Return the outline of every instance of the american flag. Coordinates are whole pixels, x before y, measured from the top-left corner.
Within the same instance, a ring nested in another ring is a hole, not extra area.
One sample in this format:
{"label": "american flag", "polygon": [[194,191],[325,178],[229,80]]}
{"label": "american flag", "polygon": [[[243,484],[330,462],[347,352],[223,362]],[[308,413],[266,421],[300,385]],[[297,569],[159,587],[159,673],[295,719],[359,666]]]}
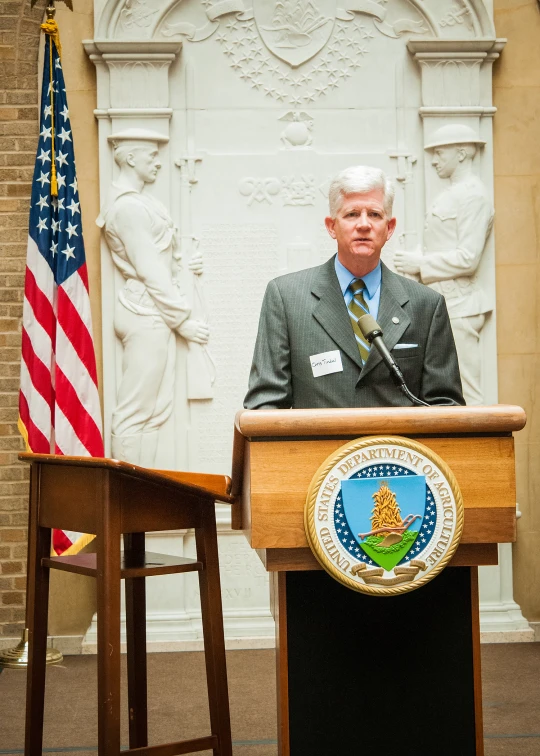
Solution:
{"label": "american flag", "polygon": [[[19,404],[19,427],[30,452],[87,456],[104,456],[95,354],[93,344],[87,270],[82,230],[80,205],[75,165],[73,141],[57,36],[46,34],[40,121],[40,132],[32,188],[23,315],[21,377]],[[74,553],[88,540],[82,534],[56,530],[53,535],[53,548],[56,554]]]}

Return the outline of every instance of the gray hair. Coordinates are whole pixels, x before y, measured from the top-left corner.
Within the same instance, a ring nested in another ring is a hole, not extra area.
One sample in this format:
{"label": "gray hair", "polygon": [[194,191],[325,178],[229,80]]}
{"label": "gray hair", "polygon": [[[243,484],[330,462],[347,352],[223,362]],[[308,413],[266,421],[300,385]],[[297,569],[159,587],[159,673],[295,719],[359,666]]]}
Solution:
{"label": "gray hair", "polygon": [[387,216],[391,217],[395,191],[395,187],[382,170],[373,167],[360,165],[347,168],[336,175],[331,182],[329,189],[329,206],[331,218],[335,218],[343,202],[345,195],[356,193],[367,193],[377,188],[383,191],[383,205]]}

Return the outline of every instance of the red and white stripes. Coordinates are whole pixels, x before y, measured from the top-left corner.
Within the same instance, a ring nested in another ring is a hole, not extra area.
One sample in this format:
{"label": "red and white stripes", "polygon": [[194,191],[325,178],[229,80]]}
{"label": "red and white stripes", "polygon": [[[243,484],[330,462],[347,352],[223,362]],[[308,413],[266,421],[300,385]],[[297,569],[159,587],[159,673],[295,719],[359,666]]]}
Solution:
{"label": "red and white stripes", "polygon": [[[29,236],[23,318],[20,405],[21,428],[29,449],[36,453],[49,453],[103,457],[102,428],[95,356],[92,335],[86,263],[57,287],[50,266],[42,255],[33,239]],[[58,532],[54,539],[55,552],[62,553],[69,548],[79,534]]]}

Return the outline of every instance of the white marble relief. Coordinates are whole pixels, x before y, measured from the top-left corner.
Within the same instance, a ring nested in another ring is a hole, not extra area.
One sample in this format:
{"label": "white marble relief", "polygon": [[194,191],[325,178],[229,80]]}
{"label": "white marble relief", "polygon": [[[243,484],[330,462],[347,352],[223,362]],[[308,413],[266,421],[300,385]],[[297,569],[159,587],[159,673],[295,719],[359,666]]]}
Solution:
{"label": "white marble relief", "polygon": [[117,107],[156,108],[167,98],[168,90],[168,83],[166,73],[171,61],[156,61],[142,60],[130,61],[110,59],[109,67],[111,79],[111,98]]}
{"label": "white marble relief", "polygon": [[313,175],[306,174],[298,176],[294,175],[282,177],[282,189],[281,193],[283,204],[293,206],[300,206],[315,205],[316,195],[315,178]]}
{"label": "white marble relief", "polygon": [[329,26],[336,21],[350,22],[357,16],[362,17],[374,30],[387,37],[396,39],[406,34],[444,36],[463,30],[480,37],[493,34],[493,23],[482,0],[468,0],[462,4],[453,0],[441,1],[435,9],[418,0],[409,0],[403,3],[366,0],[342,0],[338,3],[328,0],[204,0],[196,3],[198,14],[183,13],[190,5],[187,0],[96,0],[96,37],[138,38],[155,36],[157,32],[167,36],[183,35],[189,41],[200,41],[214,35],[221,26],[220,22],[248,21],[256,19],[268,42],[269,48],[277,48],[284,43],[294,50],[308,48],[301,58],[291,56],[290,65],[299,65],[320,50]]}
{"label": "white marble relief", "polygon": [[439,20],[439,26],[444,29],[446,27],[452,28],[453,27],[465,26],[467,30],[472,31],[474,27],[472,14],[470,8],[463,5],[456,4],[449,9],[447,11]]}
{"label": "white marble relief", "polygon": [[313,141],[313,133],[314,121],[312,116],[303,111],[291,111],[281,116],[278,120],[288,122],[281,134],[280,139],[285,148],[290,149],[302,149],[309,148]]}
{"label": "white marble relief", "polygon": [[[326,214],[328,177],[350,164],[365,162],[383,168],[398,184],[395,206],[400,231],[393,237],[388,263],[399,246],[405,252],[429,249],[430,232],[423,223],[448,180],[439,178],[424,147],[442,125],[467,124],[487,145],[474,157],[474,174],[492,196],[491,66],[502,48],[483,0],[440,0],[430,4],[417,0],[311,0],[95,0],[95,40],[85,46],[98,70],[101,192],[104,198],[117,173],[107,137],[127,128],[147,128],[170,136],[161,149],[163,165],[158,180],[142,192],[159,198],[178,230],[183,258],[182,289],[194,319],[211,319],[211,346],[218,377],[212,387],[212,369],[188,371],[189,343],[181,335],[176,338],[176,367],[173,416],[161,427],[157,458],[161,466],[229,474],[233,419],[245,391],[261,300],[270,277],[318,264],[334,253],[321,221]],[[105,423],[109,430],[122,375],[122,347],[114,333],[112,305],[125,282],[112,267],[110,250],[104,247],[102,260]],[[263,645],[271,632],[266,605],[266,585],[260,581],[257,598],[246,574],[238,572],[234,588],[223,593],[228,639],[256,636]],[[178,590],[165,589],[149,609],[149,640],[152,645],[166,629],[168,638],[185,638],[186,622],[172,611]],[[495,311],[491,311],[479,336],[484,396],[487,403],[497,401]],[[491,234],[482,252],[475,279],[492,304],[494,289],[494,242]],[[508,602],[490,575],[489,620],[500,618],[501,627],[521,631],[522,626],[503,609]],[[223,507],[220,540],[228,539],[231,560],[241,553],[240,536],[226,532],[227,511]],[[198,603],[183,583],[180,599],[190,617]],[[205,260],[204,281],[186,263],[201,252]],[[194,401],[197,389],[210,400]]]}
{"label": "white marble relief", "polygon": [[294,240],[286,245],[286,255],[287,271],[292,272],[302,270],[314,265],[318,261],[315,256],[315,252],[312,244],[304,240],[298,235]]}
{"label": "white marble relief", "polygon": [[259,203],[266,202],[269,204],[273,204],[273,198],[278,195],[281,189],[281,183],[279,179],[275,177],[244,177],[239,184],[239,193],[246,198],[247,205],[250,206],[255,202]]}
{"label": "white marble relief", "polygon": [[357,19],[351,23],[339,22],[335,30],[332,24],[333,36],[316,62],[309,62],[299,71],[292,67],[279,65],[283,56],[273,57],[274,50],[265,46],[260,27],[256,27],[252,21],[239,22],[237,28],[217,34],[215,38],[227,60],[228,64],[245,84],[256,91],[263,92],[266,99],[280,103],[286,103],[294,107],[305,107],[320,100],[343,84],[362,66],[363,60],[368,53],[373,34]]}
{"label": "white marble relief", "polygon": [[335,4],[330,0],[320,0],[316,3],[309,0],[283,0],[274,4],[269,3],[265,0],[254,0],[253,7],[254,17],[261,37],[267,47],[275,56],[296,67],[310,59],[324,47],[332,33],[335,17]]}
{"label": "white marble relief", "polygon": [[[217,2],[203,1],[207,17],[201,26],[186,22],[165,23],[162,33],[166,36],[181,34],[192,40],[209,37],[218,28],[220,19],[235,14],[236,18],[228,23],[232,28],[239,22],[254,20],[265,45],[273,54],[293,67],[298,67],[315,56],[327,44],[336,21],[352,22],[357,14],[365,16],[372,21],[375,29],[385,36],[396,39],[407,33],[423,34],[436,28],[437,23],[424,6],[419,13],[415,3],[411,2],[407,18],[391,12],[384,5],[370,0],[345,0],[337,7],[334,0],[278,0],[272,3],[267,0],[217,0]],[[149,12],[146,8],[139,13],[145,20]],[[142,5],[147,0],[138,0]]]}
{"label": "white marble relief", "polygon": [[448,58],[431,56],[422,60],[421,64],[424,69],[423,74],[423,97],[425,106],[444,106],[451,102],[453,106],[468,107],[477,105],[480,100],[480,74],[485,55],[476,56],[472,55],[468,57],[454,58]]}
{"label": "white marble relief", "polygon": [[426,149],[432,157],[432,164],[441,179],[448,179],[450,183],[435,199],[426,215],[423,251],[397,251],[394,260],[398,272],[412,275],[442,294],[446,300],[457,348],[464,393],[467,404],[478,405],[484,404],[482,386],[480,336],[487,315],[493,308],[490,296],[477,278],[477,273],[493,222],[494,210],[485,185],[473,172],[473,160],[476,153],[485,143],[469,126],[458,124],[443,126],[435,131]]}
{"label": "white marble relief", "polygon": [[[218,44],[226,63],[246,86],[257,92],[261,92],[267,100],[296,107],[304,107],[319,100],[342,85],[361,67],[374,35],[360,19],[353,16],[347,21],[333,21],[329,26],[330,38],[325,39],[322,45],[324,54],[314,62],[309,62],[321,48],[309,54],[303,46],[287,48],[287,52],[300,51],[300,55],[309,57],[294,66],[287,60],[285,47],[274,48],[267,37],[264,24],[258,26],[253,16],[237,18],[222,24],[211,41]],[[162,33],[168,36],[180,36],[179,29],[166,25]],[[287,38],[302,38],[303,32],[294,32],[296,22],[292,23]],[[303,64],[300,72],[296,70],[302,64]]]}
{"label": "white marble relief", "polygon": [[316,178],[310,174],[284,176],[280,179],[273,177],[262,178],[246,177],[239,182],[239,193],[246,198],[246,204],[251,207],[254,202],[273,204],[274,198],[280,196],[282,206],[302,206],[315,205],[316,199]]}
{"label": "white marble relief", "polygon": [[[102,228],[115,265],[124,280],[115,304],[114,319],[115,332],[123,347],[121,376],[117,394],[117,403],[112,415],[112,435],[111,452],[113,457],[149,467],[155,466],[159,431],[173,413],[176,364],[176,335],[202,348],[207,342],[210,333],[206,323],[192,318],[190,306],[180,287],[181,253],[174,224],[167,210],[160,202],[145,191],[145,185],[155,182],[160,168],[159,144],[169,140],[158,133],[140,129],[130,129],[110,136],[119,173],[112,186],[98,222]],[[201,273],[200,260],[192,260],[189,265],[195,273]]]}
{"label": "white marble relief", "polygon": [[158,10],[150,8],[145,0],[126,0],[125,4],[120,13],[120,24],[123,29],[129,33],[138,33],[151,27]]}

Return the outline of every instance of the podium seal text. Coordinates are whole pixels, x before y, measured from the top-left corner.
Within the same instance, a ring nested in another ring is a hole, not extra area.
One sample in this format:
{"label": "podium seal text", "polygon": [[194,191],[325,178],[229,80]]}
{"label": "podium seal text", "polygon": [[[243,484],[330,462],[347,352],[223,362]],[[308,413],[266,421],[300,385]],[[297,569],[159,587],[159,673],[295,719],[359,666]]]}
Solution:
{"label": "podium seal text", "polygon": [[434,578],[449,562],[457,548],[462,533],[464,516],[462,496],[453,473],[443,460],[426,446],[406,438],[396,437],[369,437],[348,443],[336,451],[320,466],[309,487],[304,513],[305,529],[309,545],[322,567],[337,580],[353,590],[373,595],[395,595],[415,590]]}

